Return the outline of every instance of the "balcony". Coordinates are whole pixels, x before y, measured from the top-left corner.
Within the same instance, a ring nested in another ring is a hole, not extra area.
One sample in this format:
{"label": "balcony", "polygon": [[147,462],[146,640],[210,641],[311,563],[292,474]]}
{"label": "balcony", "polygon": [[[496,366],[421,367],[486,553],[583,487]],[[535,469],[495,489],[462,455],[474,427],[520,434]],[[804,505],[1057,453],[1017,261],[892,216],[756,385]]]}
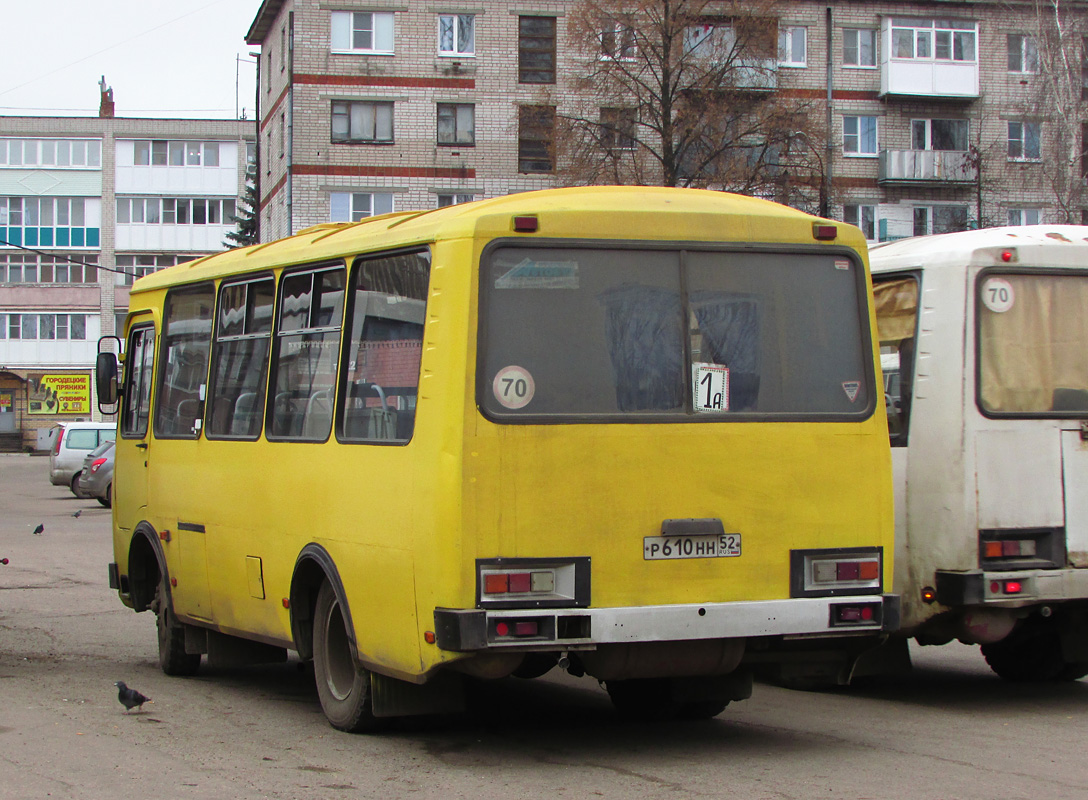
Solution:
{"label": "balcony", "polygon": [[929,150],[884,150],[879,153],[878,184],[917,184],[970,185],[976,183],[978,172],[967,151]]}
{"label": "balcony", "polygon": [[900,19],[883,17],[881,34],[881,96],[965,100],[978,99],[980,92],[980,75],[978,53],[978,26],[976,22]]}

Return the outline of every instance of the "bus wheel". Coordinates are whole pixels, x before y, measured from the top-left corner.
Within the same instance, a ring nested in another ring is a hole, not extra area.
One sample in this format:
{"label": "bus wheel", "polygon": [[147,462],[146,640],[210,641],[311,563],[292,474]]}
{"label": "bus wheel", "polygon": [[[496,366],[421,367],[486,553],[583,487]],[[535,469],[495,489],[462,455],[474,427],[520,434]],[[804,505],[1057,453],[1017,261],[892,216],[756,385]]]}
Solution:
{"label": "bus wheel", "polygon": [[674,718],[682,709],[673,701],[669,679],[629,679],[627,680],[606,680],[606,689],[616,711],[624,718],[657,721]]}
{"label": "bus wheel", "polygon": [[326,580],[319,590],[316,602],[313,639],[313,659],[316,685],[323,710],[330,724],[337,729],[349,732],[365,732],[378,730],[384,721],[374,717],[372,709],[370,673],[365,669],[357,666],[353,658],[344,616],[340,604],[330,583]]}
{"label": "bus wheel", "polygon": [[167,597],[165,578],[161,578],[151,607],[156,615],[160,667],[165,674],[175,676],[191,676],[197,672],[201,661],[201,653],[191,654],[185,651],[185,627],[177,618]]}
{"label": "bus wheel", "polygon": [[1059,634],[1049,632],[1021,635],[1014,633],[1002,640],[981,646],[982,653],[991,669],[1000,677],[1006,680],[1020,682],[1032,682],[1076,679],[1065,678],[1063,673],[1070,667],[1063,659]]}

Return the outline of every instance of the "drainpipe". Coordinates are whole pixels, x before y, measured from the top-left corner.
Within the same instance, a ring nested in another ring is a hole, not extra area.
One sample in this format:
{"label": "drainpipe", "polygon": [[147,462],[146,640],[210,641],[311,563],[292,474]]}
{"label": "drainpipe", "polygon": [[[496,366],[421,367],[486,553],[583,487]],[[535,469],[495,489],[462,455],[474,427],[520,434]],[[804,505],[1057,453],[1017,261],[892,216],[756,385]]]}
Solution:
{"label": "drainpipe", "polygon": [[825,166],[821,186],[819,215],[826,218],[830,218],[830,196],[832,181],[832,169],[834,148],[832,138],[832,122],[833,72],[832,45],[833,22],[831,5],[826,7],[825,23],[826,59],[826,141]]}
{"label": "drainpipe", "polygon": [[288,86],[287,111],[288,125],[287,136],[286,195],[287,217],[288,224],[287,235],[293,235],[293,178],[292,174],[293,166],[293,94],[294,90],[293,67],[294,11],[290,11],[288,19]]}
{"label": "drainpipe", "polygon": [[262,242],[260,233],[261,227],[262,205],[261,182],[261,156],[260,158],[262,136],[261,125],[261,106],[260,102],[261,94],[261,52],[249,53],[256,58],[255,112],[254,116],[255,144],[255,161],[254,165],[255,173],[254,179],[255,185],[255,205],[253,209],[256,225],[255,229],[256,239],[258,243]]}

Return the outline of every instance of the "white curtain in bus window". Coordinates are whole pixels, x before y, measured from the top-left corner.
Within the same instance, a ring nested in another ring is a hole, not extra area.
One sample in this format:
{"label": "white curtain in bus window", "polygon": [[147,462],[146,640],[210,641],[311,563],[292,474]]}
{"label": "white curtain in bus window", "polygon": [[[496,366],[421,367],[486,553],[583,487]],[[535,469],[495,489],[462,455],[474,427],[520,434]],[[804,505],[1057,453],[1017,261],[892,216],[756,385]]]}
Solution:
{"label": "white curtain in bus window", "polygon": [[983,410],[990,413],[1067,413],[1082,416],[1088,411],[1088,275],[1034,275],[989,273],[980,280],[978,311],[979,318],[980,402]]}
{"label": "white curtain in bus window", "polygon": [[281,282],[281,295],[273,385],[272,416],[267,436],[323,441],[331,434],[334,389],[339,352],[344,298],[345,271],[342,267],[296,273],[284,277]]}
{"label": "white curtain in bus window", "polygon": [[206,435],[210,438],[255,438],[260,435],[265,401],[265,386],[273,321],[274,280],[267,278],[222,286],[220,292],[215,352],[213,358],[208,420]]}
{"label": "white curtain in bus window", "polygon": [[358,260],[353,271],[350,317],[351,321],[347,368],[343,371],[342,412],[339,434],[346,441],[404,442],[411,439],[414,426],[430,265],[429,250]]}
{"label": "white curtain in bus window", "polygon": [[211,283],[169,291],[166,300],[161,362],[159,368],[159,390],[156,401],[154,429],[156,437],[171,438],[195,438],[199,435],[202,422],[214,303],[214,287]]}

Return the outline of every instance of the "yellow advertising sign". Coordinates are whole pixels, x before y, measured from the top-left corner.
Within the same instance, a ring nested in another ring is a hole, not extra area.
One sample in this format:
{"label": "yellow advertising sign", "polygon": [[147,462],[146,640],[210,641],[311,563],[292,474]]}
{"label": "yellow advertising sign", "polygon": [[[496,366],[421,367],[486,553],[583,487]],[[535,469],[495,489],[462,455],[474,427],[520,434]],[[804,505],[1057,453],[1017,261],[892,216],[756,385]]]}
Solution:
{"label": "yellow advertising sign", "polygon": [[28,378],[28,413],[33,414],[91,414],[91,373],[52,374],[42,373],[29,373]]}

